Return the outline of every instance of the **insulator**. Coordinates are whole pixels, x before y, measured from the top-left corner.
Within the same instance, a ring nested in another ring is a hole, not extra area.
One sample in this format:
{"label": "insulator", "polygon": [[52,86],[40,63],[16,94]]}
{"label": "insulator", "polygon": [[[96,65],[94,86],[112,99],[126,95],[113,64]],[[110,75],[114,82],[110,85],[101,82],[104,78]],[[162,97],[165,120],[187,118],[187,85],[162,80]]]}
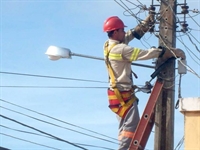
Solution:
{"label": "insulator", "polygon": [[155,7],[151,5],[148,9],[149,10],[149,14],[156,14],[155,10],[157,9]]}
{"label": "insulator", "polygon": [[154,30],[155,26],[151,24],[149,24],[150,29],[149,30],[150,33],[154,32]]}
{"label": "insulator", "polygon": [[186,5],[182,6],[181,7],[182,9],[181,13],[184,14],[188,14],[189,11],[188,10],[189,6],[184,6]]}
{"label": "insulator", "polygon": [[198,9],[193,9],[192,12],[195,13],[199,13]]}
{"label": "insulator", "polygon": [[180,25],[182,25],[182,27],[181,31],[184,32],[188,31],[188,27],[187,29],[188,25],[189,24],[184,23]]}
{"label": "insulator", "polygon": [[152,4],[149,8],[149,10],[155,11],[156,9]]}

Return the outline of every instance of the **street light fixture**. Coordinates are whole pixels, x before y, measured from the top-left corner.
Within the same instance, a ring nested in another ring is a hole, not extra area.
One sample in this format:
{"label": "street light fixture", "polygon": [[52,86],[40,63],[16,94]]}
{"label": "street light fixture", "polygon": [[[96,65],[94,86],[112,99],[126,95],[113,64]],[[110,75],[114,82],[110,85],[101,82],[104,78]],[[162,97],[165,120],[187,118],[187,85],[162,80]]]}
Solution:
{"label": "street light fixture", "polygon": [[[71,59],[71,56],[76,56],[88,58],[100,60],[104,60],[104,58],[91,56],[81,54],[73,53],[69,50],[71,49],[55,46],[49,46],[49,47],[46,52],[45,54],[49,56],[47,57],[51,60],[59,60],[61,58],[66,58]],[[143,67],[155,69],[155,67],[154,66],[144,65],[145,64],[130,63],[133,65]]]}
{"label": "street light fixture", "polygon": [[45,54],[47,54],[49,59],[52,60],[57,60],[61,58],[71,58],[71,51],[69,49],[65,48],[63,48],[55,46],[50,46],[47,50]]}
{"label": "street light fixture", "polygon": [[102,60],[104,60],[104,58],[97,57],[85,55],[81,54],[73,53],[69,50],[71,49],[65,48],[54,46],[50,46],[47,50],[45,54],[47,54],[49,59],[52,60],[57,60],[61,58],[71,58],[71,56],[76,56],[88,58]]}

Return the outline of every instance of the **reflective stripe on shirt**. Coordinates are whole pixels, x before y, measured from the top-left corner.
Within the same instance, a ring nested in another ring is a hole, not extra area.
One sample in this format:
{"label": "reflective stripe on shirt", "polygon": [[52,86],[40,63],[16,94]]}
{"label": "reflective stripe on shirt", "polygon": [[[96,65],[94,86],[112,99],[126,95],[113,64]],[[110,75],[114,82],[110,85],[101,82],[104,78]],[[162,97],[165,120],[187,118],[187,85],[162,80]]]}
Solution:
{"label": "reflective stripe on shirt", "polygon": [[[114,60],[123,60],[122,54],[116,53],[114,53],[110,52],[108,58]],[[140,52],[140,49],[138,48],[134,48],[131,56],[130,59],[131,62],[137,60],[139,52]],[[104,57],[106,53],[104,50]]]}
{"label": "reflective stripe on shirt", "polygon": [[137,60],[138,55],[140,51],[140,49],[138,48],[134,48],[134,49],[130,58],[130,60],[131,62]]}

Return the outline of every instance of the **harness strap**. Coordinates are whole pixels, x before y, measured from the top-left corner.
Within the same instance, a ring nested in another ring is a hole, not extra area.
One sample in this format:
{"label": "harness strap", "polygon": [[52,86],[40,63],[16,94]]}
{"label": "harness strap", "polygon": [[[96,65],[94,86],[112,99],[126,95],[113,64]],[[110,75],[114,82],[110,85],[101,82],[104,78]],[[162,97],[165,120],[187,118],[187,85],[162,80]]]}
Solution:
{"label": "harness strap", "polygon": [[105,44],[104,55],[105,53],[105,60],[109,75],[110,76],[111,84],[113,91],[109,90],[108,89],[109,104],[110,104],[109,106],[112,111],[116,113],[121,117],[123,118],[126,114],[131,106],[132,106],[133,102],[137,99],[133,93],[134,90],[133,89],[129,91],[121,92],[118,89],[116,85],[116,80],[113,69],[112,68],[109,59],[109,54],[112,48],[116,45],[118,45],[115,43],[113,44],[108,48],[109,45],[107,41]]}
{"label": "harness strap", "polygon": [[128,91],[124,91],[120,92],[121,97],[122,97],[125,104],[123,106],[121,105],[117,96],[114,91],[108,89],[109,106],[109,107],[112,111],[116,113],[123,118],[126,114],[131,106],[132,106],[133,102],[137,99],[133,93],[133,91],[132,90]]}
{"label": "harness strap", "polygon": [[112,44],[108,50],[108,40],[105,45],[105,51],[106,61],[105,59],[107,67],[111,81],[111,84],[115,94],[116,94],[117,97],[120,102],[120,103],[122,107],[125,103],[119,91],[116,86],[116,82],[113,70],[112,68],[108,57],[111,49],[116,45],[117,45],[116,43]]}

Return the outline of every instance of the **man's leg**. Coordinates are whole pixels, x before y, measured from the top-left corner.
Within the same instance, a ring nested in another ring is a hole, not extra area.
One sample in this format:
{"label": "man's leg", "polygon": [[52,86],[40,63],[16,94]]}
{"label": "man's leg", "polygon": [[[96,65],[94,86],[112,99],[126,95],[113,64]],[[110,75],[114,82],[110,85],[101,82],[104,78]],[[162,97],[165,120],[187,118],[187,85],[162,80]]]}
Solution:
{"label": "man's leg", "polygon": [[129,147],[135,131],[139,122],[140,118],[139,115],[138,106],[137,108],[137,104],[136,100],[133,104],[133,105],[128,112],[125,117],[125,118],[121,119],[123,118],[118,117],[119,123],[119,150],[128,150]]}

